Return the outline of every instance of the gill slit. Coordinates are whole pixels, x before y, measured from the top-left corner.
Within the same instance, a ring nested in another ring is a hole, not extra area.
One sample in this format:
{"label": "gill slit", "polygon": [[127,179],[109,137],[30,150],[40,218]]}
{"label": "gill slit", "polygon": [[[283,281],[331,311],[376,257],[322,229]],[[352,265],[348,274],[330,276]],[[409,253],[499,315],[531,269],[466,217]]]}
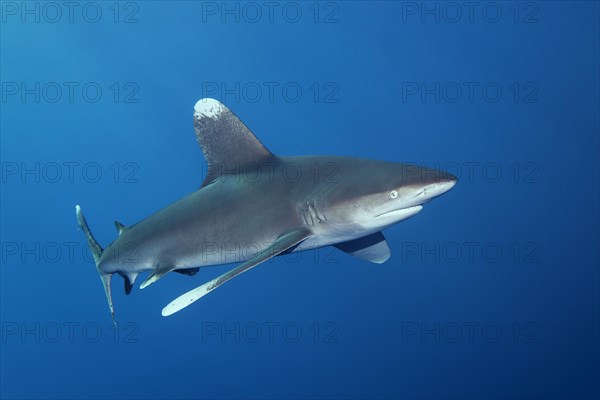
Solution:
{"label": "gill slit", "polygon": [[324,210],[323,204],[321,198],[314,198],[301,202],[299,205],[298,210],[303,222],[306,226],[314,226],[327,220]]}

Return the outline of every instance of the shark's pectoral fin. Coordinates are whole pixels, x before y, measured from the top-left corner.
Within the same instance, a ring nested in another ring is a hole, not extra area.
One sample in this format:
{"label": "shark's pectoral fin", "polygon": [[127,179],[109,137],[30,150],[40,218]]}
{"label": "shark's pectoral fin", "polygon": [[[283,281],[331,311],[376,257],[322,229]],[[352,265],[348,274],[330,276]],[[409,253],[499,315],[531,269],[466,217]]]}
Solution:
{"label": "shark's pectoral fin", "polygon": [[229,280],[261,263],[281,253],[307,239],[310,235],[309,231],[303,228],[295,230],[282,235],[272,244],[265,249],[257,253],[249,260],[239,266],[216,278],[182,295],[163,308],[162,313],[163,316],[168,316],[173,314],[188,306],[199,299],[220,286]]}
{"label": "shark's pectoral fin", "polygon": [[168,273],[174,270],[174,267],[168,267],[166,268],[160,268],[154,271],[145,281],[140,285],[140,289],[143,289],[155,282]]}
{"label": "shark's pectoral fin", "polygon": [[357,257],[374,263],[382,263],[386,261],[390,258],[391,254],[389,247],[385,238],[381,232],[378,232],[367,236],[335,245],[340,250]]}

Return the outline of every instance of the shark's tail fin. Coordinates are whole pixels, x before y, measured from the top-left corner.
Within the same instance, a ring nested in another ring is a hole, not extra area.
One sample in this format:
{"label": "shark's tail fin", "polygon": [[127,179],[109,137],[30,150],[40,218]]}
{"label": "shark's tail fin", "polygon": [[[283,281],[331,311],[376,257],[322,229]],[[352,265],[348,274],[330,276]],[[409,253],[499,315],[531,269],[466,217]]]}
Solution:
{"label": "shark's tail fin", "polygon": [[97,270],[100,276],[106,295],[107,299],[113,322],[115,324],[115,316],[111,292],[111,282],[112,274],[103,272],[99,267],[99,261],[103,250],[93,236],[88,226],[80,206],[76,204],[76,214],[79,225],[84,232],[95,261]]}

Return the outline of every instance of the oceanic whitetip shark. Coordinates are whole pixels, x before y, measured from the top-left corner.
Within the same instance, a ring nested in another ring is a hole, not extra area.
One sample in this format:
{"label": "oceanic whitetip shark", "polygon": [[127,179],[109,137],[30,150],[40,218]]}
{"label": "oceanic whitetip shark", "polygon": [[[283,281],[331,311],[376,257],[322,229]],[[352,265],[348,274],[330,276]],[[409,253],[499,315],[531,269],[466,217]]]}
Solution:
{"label": "oceanic whitetip shark", "polygon": [[186,307],[231,279],[277,255],[332,245],[344,252],[374,263],[383,263],[390,258],[390,249],[381,231],[420,212],[425,203],[451,189],[457,181],[456,177],[446,172],[405,164],[349,157],[327,156],[305,156],[283,157],[271,153],[233,112],[216,99],[201,99],[194,106],[194,129],[208,165],[207,174],[199,189],[128,228],[116,220],[118,237],[104,250],[92,236],[79,205],[75,207],[78,223],[86,236],[104,288],[113,320],[115,316],[111,293],[111,278],[116,272],[125,279],[125,290],[128,295],[138,275],[146,271],[152,272],[141,285],[142,290],[171,271],[194,276],[200,267],[242,262],[228,272],[178,297],[162,310],[162,316],[168,316]]}

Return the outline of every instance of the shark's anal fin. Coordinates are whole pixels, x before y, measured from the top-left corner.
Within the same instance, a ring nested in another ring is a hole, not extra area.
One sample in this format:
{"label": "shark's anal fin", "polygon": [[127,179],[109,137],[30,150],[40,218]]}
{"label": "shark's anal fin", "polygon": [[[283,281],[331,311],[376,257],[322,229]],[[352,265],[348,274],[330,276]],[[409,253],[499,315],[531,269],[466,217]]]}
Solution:
{"label": "shark's anal fin", "polygon": [[134,285],[130,282],[128,277],[127,276],[123,276],[124,280],[124,284],[125,294],[128,295],[131,293],[133,286]]}
{"label": "shark's anal fin", "polygon": [[370,235],[350,241],[341,243],[334,245],[340,250],[357,257],[374,263],[382,263],[388,260],[391,255],[390,249],[384,236],[381,232],[377,232]]}
{"label": "shark's anal fin", "polygon": [[289,232],[282,235],[273,243],[269,246],[256,254],[249,260],[239,266],[216,278],[182,295],[163,308],[162,313],[163,316],[169,316],[183,309],[231,279],[267,260],[306,240],[312,234],[307,230],[302,228]]}
{"label": "shark's anal fin", "polygon": [[156,270],[140,285],[140,289],[143,289],[155,282],[168,273],[174,270],[174,267],[168,267],[164,268],[159,268]]}
{"label": "shark's anal fin", "polygon": [[235,173],[235,171],[241,171],[244,166],[250,164],[259,164],[277,159],[246,126],[235,114],[219,101],[205,97],[196,103],[194,109],[194,128],[197,138],[208,164],[207,175],[201,187],[208,185],[221,175]]}

